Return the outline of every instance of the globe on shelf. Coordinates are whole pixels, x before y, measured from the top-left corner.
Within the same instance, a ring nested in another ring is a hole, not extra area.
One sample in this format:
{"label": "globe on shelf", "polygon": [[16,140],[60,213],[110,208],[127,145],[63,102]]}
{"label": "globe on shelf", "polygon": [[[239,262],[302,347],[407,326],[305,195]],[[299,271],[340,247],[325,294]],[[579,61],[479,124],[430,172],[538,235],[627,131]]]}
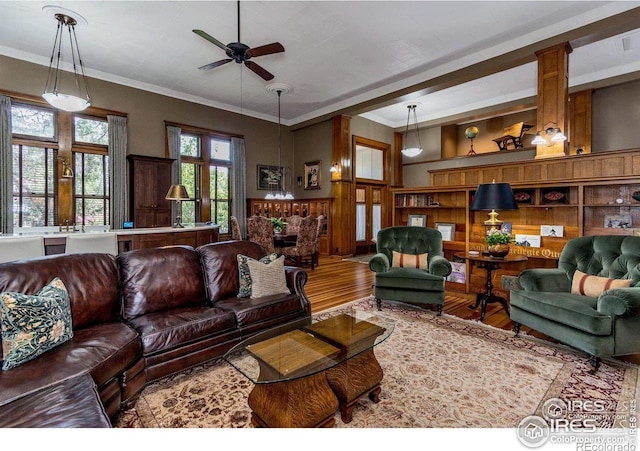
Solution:
{"label": "globe on shelf", "polygon": [[479,132],[478,128],[474,126],[470,126],[465,130],[465,134],[466,138],[471,139],[476,138]]}
{"label": "globe on shelf", "polygon": [[469,126],[465,131],[465,135],[467,139],[470,139],[470,149],[467,155],[474,155],[476,154],[473,148],[473,139],[478,136],[479,131],[477,127],[475,126]]}

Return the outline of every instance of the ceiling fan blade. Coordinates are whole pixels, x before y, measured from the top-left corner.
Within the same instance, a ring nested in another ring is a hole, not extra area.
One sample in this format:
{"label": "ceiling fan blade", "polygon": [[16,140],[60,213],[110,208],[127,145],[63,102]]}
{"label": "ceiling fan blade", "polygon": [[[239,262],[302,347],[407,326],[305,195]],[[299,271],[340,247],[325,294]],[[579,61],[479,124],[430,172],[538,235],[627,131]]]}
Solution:
{"label": "ceiling fan blade", "polygon": [[274,75],[270,73],[259,65],[252,61],[245,61],[245,65],[251,70],[262,78],[266,81],[268,81],[274,78]]}
{"label": "ceiling fan blade", "polygon": [[212,69],[230,62],[234,60],[230,59],[223,59],[200,67],[197,69],[205,71]]}
{"label": "ceiling fan blade", "polygon": [[249,49],[245,54],[249,57],[256,57],[271,54],[283,52],[285,51],[284,47],[280,43],[276,42],[262,46]]}
{"label": "ceiling fan blade", "polygon": [[219,41],[215,38],[211,36],[207,33],[201,30],[195,29],[194,28],[193,32],[203,38],[224,50],[228,50],[228,47],[224,44]]}

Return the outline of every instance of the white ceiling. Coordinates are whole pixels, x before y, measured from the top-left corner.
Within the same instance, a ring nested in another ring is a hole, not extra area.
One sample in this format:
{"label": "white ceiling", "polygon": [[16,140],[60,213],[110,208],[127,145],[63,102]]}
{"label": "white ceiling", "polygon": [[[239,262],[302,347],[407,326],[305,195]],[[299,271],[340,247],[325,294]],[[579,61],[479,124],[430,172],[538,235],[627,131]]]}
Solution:
{"label": "white ceiling", "polygon": [[[267,83],[242,65],[231,63],[203,73],[198,67],[226,57],[222,50],[191,32],[200,28],[226,44],[237,40],[236,2],[220,1],[60,1],[0,1],[0,54],[48,66],[57,24],[50,13],[43,12],[43,6],[51,4],[72,10],[87,20],[76,29],[87,75],[277,122],[277,101],[275,95],[264,88],[271,82],[286,83],[294,89],[282,97],[282,123],[293,125],[357,105],[504,54],[639,6],[637,1],[524,1],[496,2],[474,1],[242,1],[241,6],[241,41],[253,48],[276,41],[284,45],[286,52],[253,59],[277,77]],[[420,97],[406,93],[394,100],[385,99],[382,108],[373,107],[364,116],[395,128],[406,125],[406,100],[419,101],[418,115],[421,122],[532,96],[536,94],[536,64],[532,63]],[[630,33],[576,48],[570,56],[570,86],[640,70],[640,34]],[[630,49],[622,52],[622,37]],[[93,104],[101,106],[101,99],[95,97]]]}

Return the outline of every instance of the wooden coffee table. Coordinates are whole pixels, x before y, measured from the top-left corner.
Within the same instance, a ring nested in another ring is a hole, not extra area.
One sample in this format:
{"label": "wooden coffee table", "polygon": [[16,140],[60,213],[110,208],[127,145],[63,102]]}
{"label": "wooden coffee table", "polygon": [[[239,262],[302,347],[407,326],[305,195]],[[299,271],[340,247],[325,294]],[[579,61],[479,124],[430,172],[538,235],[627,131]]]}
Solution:
{"label": "wooden coffee table", "polygon": [[366,395],[377,403],[383,372],[373,353],[373,348],[391,335],[394,327],[393,321],[376,313],[355,312],[336,316],[308,325],[295,324],[291,327],[283,326],[257,335],[237,344],[223,358],[255,384],[248,398],[248,403],[252,410],[252,424],[257,427],[331,427],[335,424],[334,415],[339,408],[343,422],[351,421],[353,408],[358,399]]}

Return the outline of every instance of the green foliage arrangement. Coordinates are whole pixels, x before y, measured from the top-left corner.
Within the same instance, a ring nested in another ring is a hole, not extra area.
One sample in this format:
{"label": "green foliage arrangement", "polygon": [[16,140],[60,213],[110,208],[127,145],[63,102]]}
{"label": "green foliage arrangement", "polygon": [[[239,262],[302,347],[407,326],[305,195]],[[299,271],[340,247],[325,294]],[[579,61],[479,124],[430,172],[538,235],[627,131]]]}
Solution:
{"label": "green foliage arrangement", "polygon": [[497,244],[508,244],[515,240],[512,235],[508,233],[505,233],[498,229],[490,229],[487,233],[484,241],[490,246]]}
{"label": "green foliage arrangement", "polygon": [[279,233],[285,230],[287,225],[286,221],[282,218],[271,217],[271,223],[275,231]]}

